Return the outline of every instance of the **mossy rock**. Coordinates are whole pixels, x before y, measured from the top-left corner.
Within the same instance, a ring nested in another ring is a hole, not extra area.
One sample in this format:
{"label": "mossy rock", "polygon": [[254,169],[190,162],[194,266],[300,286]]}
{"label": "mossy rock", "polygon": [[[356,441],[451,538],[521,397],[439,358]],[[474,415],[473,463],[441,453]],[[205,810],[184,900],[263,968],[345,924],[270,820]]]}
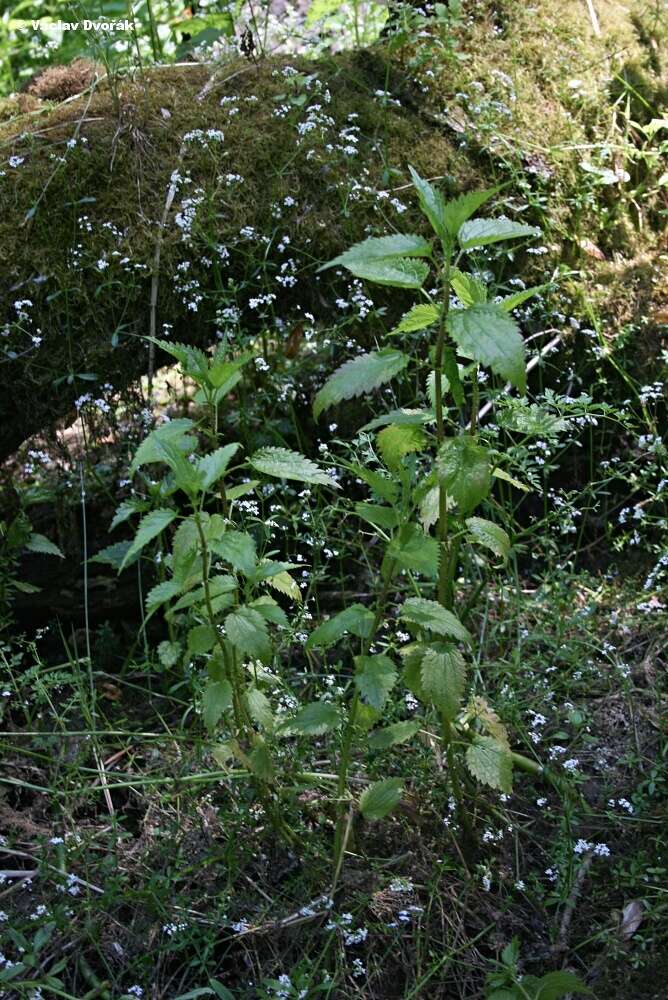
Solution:
{"label": "mossy rock", "polygon": [[[419,225],[406,184],[408,162],[452,191],[511,179],[505,202],[512,211],[514,194],[521,190],[535,222],[550,220],[554,253],[561,254],[573,231],[574,193],[580,180],[573,147],[586,141],[609,112],[604,105],[616,51],[647,63],[646,48],[621,3],[608,3],[601,39],[593,35],[580,0],[542,1],[532,5],[478,3],[459,43],[465,59],[432,60],[418,81],[409,49],[390,56],[384,46],[312,61],[280,58],[213,66],[158,67],[134,78],[101,81],[93,90],[59,105],[45,103],[0,125],[1,163],[0,274],[0,350],[0,458],[11,454],[25,438],[71,413],[81,394],[101,395],[106,383],[118,390],[148,371],[150,354],[144,337],[151,332],[208,347],[223,332],[270,330],[280,340],[298,323],[331,325],[346,287],[336,275],[316,276],[316,267],[368,233]],[[586,82],[591,98],[576,103],[568,80],[577,75]],[[390,324],[403,302],[391,295],[391,309],[374,323]],[[579,208],[575,227],[587,227],[586,213]]]}

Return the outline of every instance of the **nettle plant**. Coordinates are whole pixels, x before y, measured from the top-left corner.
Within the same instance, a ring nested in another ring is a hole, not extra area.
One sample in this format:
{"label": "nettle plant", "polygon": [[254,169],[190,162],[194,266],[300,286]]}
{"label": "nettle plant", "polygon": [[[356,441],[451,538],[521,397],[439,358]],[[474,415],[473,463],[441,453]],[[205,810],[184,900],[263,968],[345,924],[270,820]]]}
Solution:
{"label": "nettle plant", "polygon": [[[320,268],[342,267],[368,282],[419,292],[421,299],[403,317],[390,337],[417,331],[435,331],[426,386],[430,409],[398,409],[372,420],[364,430],[376,432],[376,443],[385,471],[353,462],[347,468],[371,489],[372,501],[356,504],[356,512],[373,527],[385,549],[375,614],[356,604],[316,628],[308,645],[333,645],[348,631],[360,636],[362,649],[356,660],[355,691],[344,733],[339,790],[343,797],[352,742],[377,722],[399,674],[389,655],[369,655],[375,635],[388,616],[387,602],[394,576],[402,570],[427,578],[427,586],[410,577],[414,592],[397,611],[397,617],[416,637],[401,650],[404,682],[412,693],[438,713],[452,791],[463,832],[472,835],[463,765],[474,778],[505,793],[511,792],[513,765],[540,774],[539,764],[511,751],[507,730],[484,697],[467,698],[467,655],[474,641],[455,608],[455,585],[464,546],[475,546],[503,565],[511,553],[511,538],[500,524],[474,513],[490,497],[495,477],[522,488],[504,469],[504,455],[481,442],[478,435],[479,367],[486,367],[524,394],[526,373],[523,338],[510,312],[537,291],[529,288],[499,301],[489,301],[486,285],[459,267],[469,253],[501,241],[538,236],[538,229],[503,218],[478,218],[473,215],[498,189],[470,193],[450,202],[410,168],[420,207],[438,238],[435,244],[418,235],[371,236]],[[313,404],[316,418],[328,407],[386,384],[409,365],[409,355],[391,345],[344,362],[317,394]],[[401,779],[390,778],[371,787],[359,803],[363,814],[383,816],[401,799]],[[370,747],[385,748],[412,738],[419,725],[410,720],[376,730],[369,736]],[[424,288],[431,275],[436,290]]]}
{"label": "nettle plant", "polygon": [[[294,602],[301,602],[301,590],[290,572],[296,565],[272,559],[266,548],[267,537],[259,539],[238,525],[236,500],[258,488],[260,480],[243,477],[244,473],[338,489],[332,477],[303,455],[282,447],[261,447],[247,461],[235,462],[242,446],[236,441],[217,447],[219,405],[239,381],[250,354],[231,359],[222,345],[211,358],[198,349],[157,339],[155,344],[178,360],[182,374],[194,380],[198,387],[195,398],[205,416],[197,423],[187,417],[167,421],[148,434],[138,448],[130,468],[131,475],[144,474],[147,499],[125,501],[116,512],[112,528],[143,512],[131,541],[110,546],[95,558],[116,564],[119,572],[139,558],[146,547],[154,544],[153,559],[162,578],[146,596],[147,617],[162,609],[170,629],[170,639],[160,644],[159,653],[164,665],[204,663],[207,677],[201,693],[201,715],[211,735],[224,731],[228,739],[215,745],[214,756],[221,765],[234,758],[258,780],[259,791],[274,820],[282,827],[268,787],[275,775],[270,743],[279,727],[265,690],[276,681],[267,668],[275,661],[282,631],[288,629],[288,616],[269,591],[279,592]],[[153,478],[158,467],[164,473],[157,480]]]}

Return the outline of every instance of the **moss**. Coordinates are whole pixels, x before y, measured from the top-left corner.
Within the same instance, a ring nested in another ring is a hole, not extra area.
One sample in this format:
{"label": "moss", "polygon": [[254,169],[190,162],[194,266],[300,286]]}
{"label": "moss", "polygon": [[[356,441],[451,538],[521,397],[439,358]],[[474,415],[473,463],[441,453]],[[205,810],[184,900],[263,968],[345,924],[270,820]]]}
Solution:
{"label": "moss", "polygon": [[[278,321],[288,328],[308,311],[324,326],[333,323],[335,292],[314,276],[313,264],[329,258],[368,232],[417,223],[410,210],[400,218],[376,192],[385,189],[406,200],[407,162],[454,190],[509,178],[523,198],[538,222],[549,217],[554,235],[565,241],[585,225],[586,214],[574,195],[581,180],[573,147],[585,142],[610,112],[600,105],[611,71],[610,53],[623,42],[629,55],[645,51],[620,3],[606,5],[618,16],[601,41],[591,37],[578,0],[537,3],[531,8],[507,0],[501,4],[478,3],[460,44],[467,60],[433,62],[428,94],[415,83],[415,52],[408,47],[389,60],[385,49],[343,54],[317,62],[290,60],[297,73],[285,72],[286,59],[269,59],[257,65],[242,61],[218,67],[214,81],[207,66],[163,67],[130,79],[107,81],[69,104],[46,104],[0,125],[0,143],[6,155],[24,159],[0,178],[0,245],[5,361],[0,367],[0,455],[7,455],[26,437],[69,411],[78,396],[109,381],[118,389],[146,371],[148,351],[140,338],[149,332],[156,249],[160,248],[156,311],[157,330],[169,322],[173,337],[207,346],[225,321],[216,311],[235,305],[250,332]],[[176,223],[192,197],[199,203],[189,241]],[[575,74],[585,78],[593,98],[578,105],[567,84]],[[548,181],[528,177],[524,168],[531,157],[545,161]],[[224,131],[224,140],[182,142],[195,129]],[[174,170],[184,177],[161,229],[168,191]],[[257,309],[250,300],[270,294],[277,298]],[[31,299],[20,319],[13,302]],[[293,258],[297,284],[284,280]],[[227,182],[227,175],[241,175],[243,183]],[[377,96],[387,89],[392,100]]]}

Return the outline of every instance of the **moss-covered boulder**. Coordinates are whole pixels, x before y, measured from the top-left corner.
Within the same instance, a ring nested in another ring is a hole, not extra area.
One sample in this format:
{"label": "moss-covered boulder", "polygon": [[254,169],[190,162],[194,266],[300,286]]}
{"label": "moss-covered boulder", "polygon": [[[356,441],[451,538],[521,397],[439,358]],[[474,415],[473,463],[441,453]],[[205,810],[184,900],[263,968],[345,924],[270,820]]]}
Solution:
{"label": "moss-covered boulder", "polygon": [[[149,333],[207,346],[222,336],[271,329],[271,337],[286,338],[297,325],[329,324],[344,311],[364,313],[364,289],[343,286],[335,275],[316,277],[316,266],[366,234],[414,224],[407,187],[407,163],[452,190],[511,179],[503,195],[505,210],[550,226],[549,245],[556,256],[570,253],[585,240],[603,246],[631,226],[629,212],[609,206],[600,217],[598,195],[578,165],[600,122],[610,123],[614,87],[630,59],[655,97],[662,87],[652,24],[614,0],[606,4],[597,37],[579,0],[537,0],[532,6],[509,1],[472,4],[471,18],[458,39],[460,59],[443,50],[437,35],[391,54],[385,48],[342,54],[316,62],[280,58],[215,66],[158,67],[133,78],[103,80],[77,98],[21,110],[6,104],[0,132],[0,458],[8,455],[30,435],[70,413],[81,395],[104,396],[107,384],[119,389],[159,363],[143,338]],[[646,246],[653,246],[660,193],[645,212]]]}

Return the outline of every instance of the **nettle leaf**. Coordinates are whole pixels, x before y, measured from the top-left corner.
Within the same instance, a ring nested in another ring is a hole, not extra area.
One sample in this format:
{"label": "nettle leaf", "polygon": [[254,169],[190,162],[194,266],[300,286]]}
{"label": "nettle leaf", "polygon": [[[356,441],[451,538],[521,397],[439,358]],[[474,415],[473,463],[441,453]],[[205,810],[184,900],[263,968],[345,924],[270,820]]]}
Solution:
{"label": "nettle leaf", "polygon": [[387,552],[388,559],[396,561],[401,568],[418,572],[434,580],[438,575],[440,549],[436,539],[426,534],[420,526],[416,524],[404,525],[388,547]]}
{"label": "nettle leaf", "polygon": [[277,602],[267,594],[254,599],[249,606],[257,610],[265,620],[282,628],[287,628],[289,623],[286,614]]}
{"label": "nettle leaf", "polygon": [[456,648],[440,642],[428,647],[423,655],[420,671],[420,686],[425,695],[443,714],[450,721],[454,721],[461,709],[466,679],[466,665],[462,656]]}
{"label": "nettle leaf", "polygon": [[374,656],[359,656],[355,658],[356,672],[354,681],[364,702],[379,711],[383,708],[389,694],[397,680],[397,670],[391,659],[383,654]]}
{"label": "nettle leaf", "polygon": [[489,520],[477,517],[466,518],[466,524],[475,540],[501,558],[505,564],[509,556],[511,547],[510,539],[504,529]]}
{"label": "nettle leaf", "polygon": [[475,778],[488,786],[508,794],[512,793],[512,757],[510,751],[492,737],[476,735],[473,741],[466,751],[465,758],[468,769]]}
{"label": "nettle leaf", "polygon": [[477,303],[464,310],[452,310],[448,317],[448,329],[456,344],[460,354],[489,367],[497,374],[506,379],[521,392],[525,393],[526,377],[524,343],[517,324],[499,305],[492,303]]}
{"label": "nettle leaf", "polygon": [[134,564],[138,559],[140,554],[138,550],[135,554],[127,560],[126,557],[132,545],[132,541],[128,540],[109,545],[92,557],[89,561],[109,565],[119,572],[122,568],[126,568]]}
{"label": "nettle leaf", "polygon": [[381,499],[389,503],[392,503],[397,499],[398,487],[395,481],[380,473],[352,463],[349,468],[356,476],[368,485],[375,494]]}
{"label": "nettle leaf", "polygon": [[447,377],[449,387],[456,405],[461,408],[464,404],[464,391],[459,373],[459,369],[454,352],[450,347],[445,347],[443,354],[443,371]]}
{"label": "nettle leaf", "polygon": [[342,401],[370,392],[389,381],[407,366],[410,357],[400,351],[389,348],[361,355],[346,362],[338,368],[316,395],[313,404],[314,418],[318,418],[322,411]]}
{"label": "nettle leaf", "polygon": [[409,598],[404,604],[399,614],[400,618],[423,629],[458,640],[466,642],[470,642],[470,635],[467,630],[452,612],[442,607],[438,602],[422,598]]}
{"label": "nettle leaf", "polygon": [[495,219],[474,219],[462,224],[457,234],[459,243],[462,250],[466,250],[484,246],[504,240],[538,236],[542,233],[537,227],[515,222],[505,218]]}
{"label": "nettle leaf", "polygon": [[451,285],[457,296],[464,306],[468,307],[476,303],[484,303],[487,299],[487,290],[485,285],[468,274],[457,269],[454,269],[451,274]]}
{"label": "nettle leaf", "polygon": [[234,455],[240,446],[240,443],[236,442],[220,448],[210,454],[200,458],[197,463],[197,469],[203,473],[203,480],[202,485],[203,489],[208,489],[223,476],[231,459]]}
{"label": "nettle leaf", "polygon": [[414,306],[403,316],[399,323],[388,335],[389,336],[405,332],[415,332],[426,328],[438,322],[441,314],[439,306],[423,303]]}
{"label": "nettle leaf", "polygon": [[320,469],[317,464],[299,453],[285,448],[277,447],[265,447],[255,452],[249,461],[250,465],[258,471],[277,478],[293,480],[309,484],[329,486],[338,489],[339,485],[325,472]]}
{"label": "nettle leaf", "polygon": [[399,515],[397,511],[390,507],[376,505],[371,503],[357,502],[354,508],[357,515],[375,527],[379,527],[386,531],[390,532],[399,524]]}
{"label": "nettle leaf", "polygon": [[121,503],[116,510],[109,529],[111,531],[120,524],[126,522],[134,513],[141,513],[145,511],[147,506],[144,501],[130,500],[126,500]]}
{"label": "nettle leaf", "polygon": [[[178,418],[169,421],[152,431],[142,442],[139,446],[130,467],[130,475],[134,474],[140,466],[164,461],[164,456],[160,444],[171,443],[186,455],[192,452],[197,446],[197,440],[188,434],[195,426],[195,422],[187,418]],[[118,523],[115,518],[112,526]]]}
{"label": "nettle leaf", "polygon": [[330,703],[319,701],[306,705],[291,719],[282,724],[280,731],[291,734],[319,736],[337,727],[340,723],[340,715],[335,706]]}
{"label": "nettle leaf", "polygon": [[492,476],[502,480],[525,492],[531,492],[530,487],[514,478],[504,470],[497,467],[492,470]]}
{"label": "nettle leaf", "polygon": [[408,741],[417,733],[420,728],[420,723],[412,720],[408,720],[393,724],[382,729],[377,730],[369,735],[368,742],[371,749],[382,750]]}
{"label": "nettle leaf", "polygon": [[393,287],[416,290],[422,287],[429,274],[429,266],[424,262],[407,258],[398,258],[390,260],[378,260],[348,265],[348,269],[356,277],[376,284]]}
{"label": "nettle leaf", "polygon": [[271,755],[267,746],[263,742],[257,744],[249,755],[248,759],[252,772],[263,781],[268,782],[274,778],[275,770]]}
{"label": "nettle leaf", "polygon": [[249,713],[252,719],[264,728],[269,729],[273,728],[274,722],[274,717],[269,700],[264,693],[254,686],[247,691],[246,698]]}
{"label": "nettle leaf", "polygon": [[513,400],[512,405],[502,408],[498,414],[497,423],[504,428],[527,436],[556,437],[568,428],[568,421],[558,414],[550,412],[549,410],[534,403],[528,405],[525,400]]}
{"label": "nettle leaf", "polygon": [[266,581],[269,586],[288,597],[298,602],[302,602],[302,595],[299,586],[292,576],[286,570],[272,575]]}
{"label": "nettle leaf", "polygon": [[255,480],[252,480],[227,489],[226,490],[226,496],[228,500],[232,501],[251,492],[259,485],[259,481]]}
{"label": "nettle leaf", "polygon": [[476,720],[480,724],[487,734],[496,740],[496,742],[510,750],[510,745],[508,733],[506,726],[502,723],[498,715],[489,704],[486,699],[480,696],[474,696],[471,700],[468,709],[471,718]]}
{"label": "nettle leaf", "polygon": [[336,266],[343,266],[350,270],[352,265],[376,261],[390,260],[394,258],[417,257],[429,256],[431,252],[431,244],[421,236],[409,234],[395,234],[381,237],[370,237],[363,241],[354,245],[342,254],[320,267],[318,273]]}
{"label": "nettle leaf", "polygon": [[172,598],[180,594],[181,588],[179,582],[172,579],[158,584],[151,589],[146,598],[146,607],[149,614],[154,612],[158,607]]}
{"label": "nettle leaf", "polygon": [[211,550],[233,566],[233,568],[249,576],[254,573],[257,560],[256,546],[253,538],[247,533],[234,530],[226,530],[222,537],[210,543]]}
{"label": "nettle leaf", "polygon": [[501,299],[498,304],[508,313],[532,297],[540,294],[550,287],[546,284],[538,286],[534,286],[511,294]]}
{"label": "nettle leaf", "polygon": [[385,463],[390,470],[395,471],[400,467],[402,458],[407,454],[424,450],[427,444],[427,437],[423,430],[419,427],[408,425],[401,426],[393,424],[386,427],[377,434],[376,440],[382,456]]}
{"label": "nettle leaf", "polygon": [[457,437],[446,439],[438,453],[436,461],[436,469],[439,480],[445,485],[448,495],[452,497],[463,515],[474,509],[488,494],[491,488],[491,470],[488,450],[477,443],[471,435],[462,434]]}
{"label": "nettle leaf", "polygon": [[[215,608],[216,599],[222,595],[230,595],[238,588],[238,582],[232,575],[215,575],[209,579],[209,595]],[[190,607],[205,601],[205,587],[201,585],[185,595],[177,601],[172,610],[175,611]]]}
{"label": "nettle leaf", "polygon": [[226,680],[216,681],[209,680],[204,690],[202,698],[202,718],[209,732],[213,731],[223,715],[232,705],[232,688],[230,682]]}
{"label": "nettle leaf", "polygon": [[146,515],[140,522],[131,544],[121,564],[119,571],[125,567],[133,556],[141,551],[145,545],[158,536],[177,516],[177,511],[169,509],[157,509]]}
{"label": "nettle leaf", "polygon": [[484,204],[494,196],[502,187],[498,186],[493,188],[469,192],[447,202],[445,209],[445,220],[448,231],[452,238],[456,237],[464,223]]}
{"label": "nettle leaf", "polygon": [[203,655],[210,651],[216,643],[217,639],[217,634],[214,628],[205,624],[192,627],[188,633],[188,652],[194,655]]}
{"label": "nettle leaf", "polygon": [[399,426],[416,426],[420,427],[424,425],[435,421],[435,414],[430,411],[422,409],[411,409],[404,408],[391,411],[372,420],[361,428],[362,431],[374,430],[378,428],[392,424]]}
{"label": "nettle leaf", "polygon": [[202,350],[185,344],[152,337],[146,337],[158,347],[176,359],[181,364],[184,374],[192,376],[200,384],[205,381],[209,368],[209,361],[206,354]]}
{"label": "nettle leaf", "polygon": [[242,606],[227,616],[224,623],[226,634],[230,641],[241,654],[265,662],[271,658],[271,648],[265,620],[258,611],[250,607]]}
{"label": "nettle leaf", "polygon": [[523,978],[522,983],[524,987],[525,980],[529,980],[528,986],[531,991],[532,1000],[560,1000],[570,994],[592,995],[592,991],[572,972],[565,970],[558,970],[546,974],[538,979],[534,977],[527,976]]}
{"label": "nettle leaf", "polygon": [[[429,400],[433,410],[435,410],[437,397],[436,386],[436,371],[430,371],[427,376],[426,389]],[[450,387],[449,379],[442,372],[441,379],[441,391],[442,399],[444,399]]]}
{"label": "nettle leaf", "polygon": [[316,627],[309,637],[306,644],[307,649],[318,647],[326,648],[334,644],[347,633],[350,632],[361,638],[366,638],[370,636],[374,620],[374,614],[361,604],[356,603],[329,618]]}
{"label": "nettle leaf", "polygon": [[25,543],[25,549],[34,553],[56,556],[64,559],[64,555],[58,546],[44,535],[33,531]]}
{"label": "nettle leaf", "polygon": [[399,778],[389,778],[370,785],[362,794],[359,801],[359,810],[367,820],[380,820],[389,814],[400,803],[403,793],[403,780]]}
{"label": "nettle leaf", "polygon": [[439,516],[440,491],[438,486],[433,486],[428,489],[420,500],[419,505],[419,518],[425,532],[432,526],[438,522]]}
{"label": "nettle leaf", "polygon": [[409,165],[409,171],[412,179],[413,185],[416,190],[421,210],[429,221],[434,231],[441,240],[447,240],[449,232],[446,222],[446,209],[445,200],[441,192],[420,176],[414,168]]}

